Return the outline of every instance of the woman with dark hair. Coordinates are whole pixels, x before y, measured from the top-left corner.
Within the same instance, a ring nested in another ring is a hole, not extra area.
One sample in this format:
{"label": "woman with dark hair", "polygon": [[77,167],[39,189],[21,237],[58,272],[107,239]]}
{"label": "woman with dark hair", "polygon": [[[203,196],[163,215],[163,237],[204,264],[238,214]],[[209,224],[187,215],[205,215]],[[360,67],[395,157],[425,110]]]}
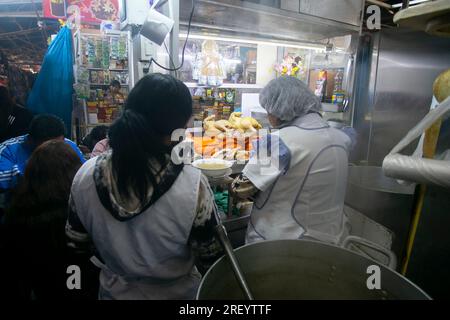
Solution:
{"label": "woman with dark hair", "polygon": [[123,105],[124,101],[124,96],[122,92],[121,91],[121,83],[117,80],[112,80],[110,84],[109,89],[106,100],[109,101],[109,104],[121,107]]}
{"label": "woman with dark hair", "polygon": [[86,147],[88,149],[85,151],[90,151],[87,153],[92,153],[93,150],[97,143],[107,138],[109,127],[104,125],[100,125],[93,128],[91,132],[84,138],[82,142],[82,146]]}
{"label": "woman with dark hair", "polygon": [[12,98],[8,89],[4,86],[0,85],[0,143],[12,138],[28,133],[29,126],[33,118],[33,116],[31,112],[15,103],[13,98]]}
{"label": "woman with dark hair", "polygon": [[[11,282],[19,282],[13,287],[21,289],[20,296],[25,299],[34,298],[40,300],[76,298],[76,293],[68,290],[66,283],[67,277],[67,268],[71,265],[77,265],[81,267],[86,258],[69,252],[65,235],[65,224],[67,219],[68,203],[72,181],[77,171],[81,166],[81,161],[78,154],[64,141],[51,140],[42,144],[34,151],[27,164],[24,176],[13,198],[12,205],[5,217],[5,248],[9,257],[8,266],[11,270],[1,276],[7,276]],[[77,292],[81,296],[85,295],[87,291]]]}
{"label": "woman with dark hair", "polygon": [[110,128],[109,140],[112,151],[88,161],[76,175],[72,188],[69,217],[66,233],[76,247],[86,246],[92,241],[96,249],[94,261],[101,269],[99,299],[191,299],[195,297],[201,277],[195,264],[204,272],[221,253],[220,245],[215,241],[214,228],[217,222],[213,195],[206,178],[195,168],[181,164],[171,158],[174,145],[171,141],[171,135],[176,129],[185,128],[192,115],[192,99],[188,88],[180,81],[168,75],[152,74],[141,79],[130,93],[122,115]]}

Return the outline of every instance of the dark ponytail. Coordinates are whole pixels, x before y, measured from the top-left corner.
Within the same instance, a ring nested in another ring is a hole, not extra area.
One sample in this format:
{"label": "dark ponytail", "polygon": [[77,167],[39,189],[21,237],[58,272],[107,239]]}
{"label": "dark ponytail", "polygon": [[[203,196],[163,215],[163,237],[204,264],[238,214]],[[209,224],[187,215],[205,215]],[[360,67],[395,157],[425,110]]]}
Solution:
{"label": "dark ponytail", "polygon": [[141,79],[130,93],[121,116],[111,127],[109,133],[110,145],[113,151],[112,156],[112,167],[117,180],[119,193],[124,197],[129,197],[131,192],[137,196],[141,201],[145,201],[149,187],[156,188],[156,179],[154,175],[156,168],[151,168],[150,159],[155,160],[163,167],[167,164],[167,155],[170,155],[170,148],[164,142],[164,138],[171,135],[174,130],[184,128],[192,114],[192,99],[188,88],[180,81],[168,75],[152,74]]}

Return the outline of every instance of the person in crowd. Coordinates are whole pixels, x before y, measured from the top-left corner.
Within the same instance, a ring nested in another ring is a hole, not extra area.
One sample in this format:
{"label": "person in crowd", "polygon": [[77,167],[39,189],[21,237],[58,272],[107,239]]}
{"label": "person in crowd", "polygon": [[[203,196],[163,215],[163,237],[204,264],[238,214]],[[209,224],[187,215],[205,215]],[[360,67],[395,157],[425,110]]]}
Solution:
{"label": "person in crowd", "polygon": [[[247,232],[246,242],[251,243],[256,241],[286,239],[310,239],[337,244],[346,236],[346,219],[343,211],[348,167],[348,154],[351,143],[350,138],[342,131],[331,127],[320,115],[321,103],[303,82],[296,78],[284,76],[271,81],[261,92],[260,103],[266,109],[272,127],[278,129],[260,141],[257,147],[258,154],[267,154],[266,160],[261,157],[252,158],[244,169],[243,174],[232,183],[232,191],[238,198],[254,197],[255,202]],[[263,150],[268,147],[268,152],[259,152]],[[264,162],[269,159],[270,166]]]}
{"label": "person in crowd", "polygon": [[[65,233],[65,225],[68,213],[68,203],[72,181],[77,171],[82,165],[79,155],[66,142],[53,140],[41,144],[32,154],[27,164],[23,178],[12,201],[12,205],[6,214],[2,234],[4,238],[2,256],[8,259],[2,259],[2,268],[7,269],[1,273],[3,294],[7,295],[11,298],[44,300],[95,299],[98,288],[98,272],[96,267],[90,264],[89,257],[72,251],[68,248]],[[77,265],[82,269],[81,290],[69,290],[66,283],[68,278],[67,268],[72,265]]]}
{"label": "person in crowd", "polygon": [[91,132],[83,139],[82,144],[80,147],[82,151],[84,146],[85,148],[86,153],[91,154],[95,147],[97,143],[107,138],[107,136],[109,128],[104,125],[100,125],[102,126],[97,126],[93,128]]}
{"label": "person in crowd", "polygon": [[207,180],[198,169],[183,165],[174,149],[177,143],[170,141],[174,130],[185,127],[192,115],[192,99],[188,88],[180,81],[170,75],[152,74],[141,79],[130,93],[122,114],[109,129],[109,141],[112,151],[87,161],[76,175],[71,191],[70,208],[66,232],[72,246],[87,250],[94,245],[95,251],[93,260],[101,269],[99,299],[194,299],[202,275],[222,253],[220,245],[215,237],[215,228],[218,220],[214,197]]}
{"label": "person in crowd", "polygon": [[121,83],[117,80],[112,80],[109,88],[108,99],[110,99],[110,103],[114,105],[122,105],[124,102],[124,96],[121,91]]}
{"label": "person in crowd", "polygon": [[26,134],[28,133],[29,126],[33,118],[33,116],[31,112],[25,108],[16,104],[11,96],[7,87],[0,85],[0,143],[1,143],[11,138]]}
{"label": "person in crowd", "polygon": [[85,162],[82,154],[74,142],[64,138],[65,128],[63,121],[57,117],[52,115],[41,115],[34,117],[30,125],[29,134],[10,139],[0,145],[0,210],[4,210],[9,204],[11,197],[11,192],[17,185],[25,170],[26,163],[34,150],[43,143],[49,140],[58,140],[65,141],[78,155],[81,162]]}
{"label": "person in crowd", "polygon": [[110,149],[108,137],[98,142],[95,146],[91,154],[91,157],[95,157],[103,154],[109,151]]}

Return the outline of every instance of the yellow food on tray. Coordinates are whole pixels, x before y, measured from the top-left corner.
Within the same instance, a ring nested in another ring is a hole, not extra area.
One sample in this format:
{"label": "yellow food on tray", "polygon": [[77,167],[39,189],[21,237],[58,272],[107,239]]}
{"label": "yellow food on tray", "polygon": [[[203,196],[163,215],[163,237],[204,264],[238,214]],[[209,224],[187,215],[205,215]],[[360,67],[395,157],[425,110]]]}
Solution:
{"label": "yellow food on tray", "polygon": [[251,130],[253,131],[256,130],[262,129],[262,127],[259,123],[258,121],[251,117],[242,117],[242,113],[240,112],[235,112],[230,115],[230,117],[229,122],[233,125],[235,129],[240,130],[244,132]]}
{"label": "yellow food on tray", "polygon": [[248,161],[250,157],[250,151],[245,150],[241,150],[238,148],[234,148],[236,149],[224,149],[219,151],[215,154],[212,157],[212,158],[231,161],[237,160],[240,161]]}
{"label": "yellow food on tray", "polygon": [[226,132],[235,129],[234,127],[229,121],[225,120],[215,121],[215,128],[223,132]]}
{"label": "yellow food on tray", "polygon": [[242,112],[236,112],[231,114],[229,120],[223,120],[215,121],[215,116],[213,115],[206,118],[203,123],[205,134],[212,137],[220,135],[222,133],[229,133],[235,131],[242,133],[253,133],[262,128],[258,121],[251,117],[242,117]]}
{"label": "yellow food on tray", "polygon": [[263,128],[255,119],[249,117],[242,117],[242,112],[231,113],[229,120],[221,120],[215,121],[215,116],[210,116],[205,119],[203,123],[204,134],[203,137],[192,137],[195,153],[203,158],[212,158],[226,160],[233,160],[246,161],[249,159],[253,141],[258,138],[258,130]]}

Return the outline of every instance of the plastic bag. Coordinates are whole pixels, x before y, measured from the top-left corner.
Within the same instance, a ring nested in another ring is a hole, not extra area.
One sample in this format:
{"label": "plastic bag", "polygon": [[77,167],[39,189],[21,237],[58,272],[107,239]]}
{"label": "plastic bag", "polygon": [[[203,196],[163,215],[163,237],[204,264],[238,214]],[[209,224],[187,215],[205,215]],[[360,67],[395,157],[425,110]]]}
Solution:
{"label": "plastic bag", "polygon": [[28,99],[27,108],[38,115],[43,113],[56,115],[62,119],[66,125],[67,135],[70,137],[73,104],[72,99],[74,78],[73,67],[72,35],[69,28],[63,27],[51,44],[45,56],[41,70]]}
{"label": "plastic bag", "polygon": [[432,110],[397,144],[383,162],[383,171],[386,176],[398,179],[450,188],[450,161],[446,161],[431,159],[426,159],[419,157],[417,152],[412,156],[407,156],[399,154],[402,150],[420,136],[438,120],[450,111],[450,96],[439,105],[439,106]]}

